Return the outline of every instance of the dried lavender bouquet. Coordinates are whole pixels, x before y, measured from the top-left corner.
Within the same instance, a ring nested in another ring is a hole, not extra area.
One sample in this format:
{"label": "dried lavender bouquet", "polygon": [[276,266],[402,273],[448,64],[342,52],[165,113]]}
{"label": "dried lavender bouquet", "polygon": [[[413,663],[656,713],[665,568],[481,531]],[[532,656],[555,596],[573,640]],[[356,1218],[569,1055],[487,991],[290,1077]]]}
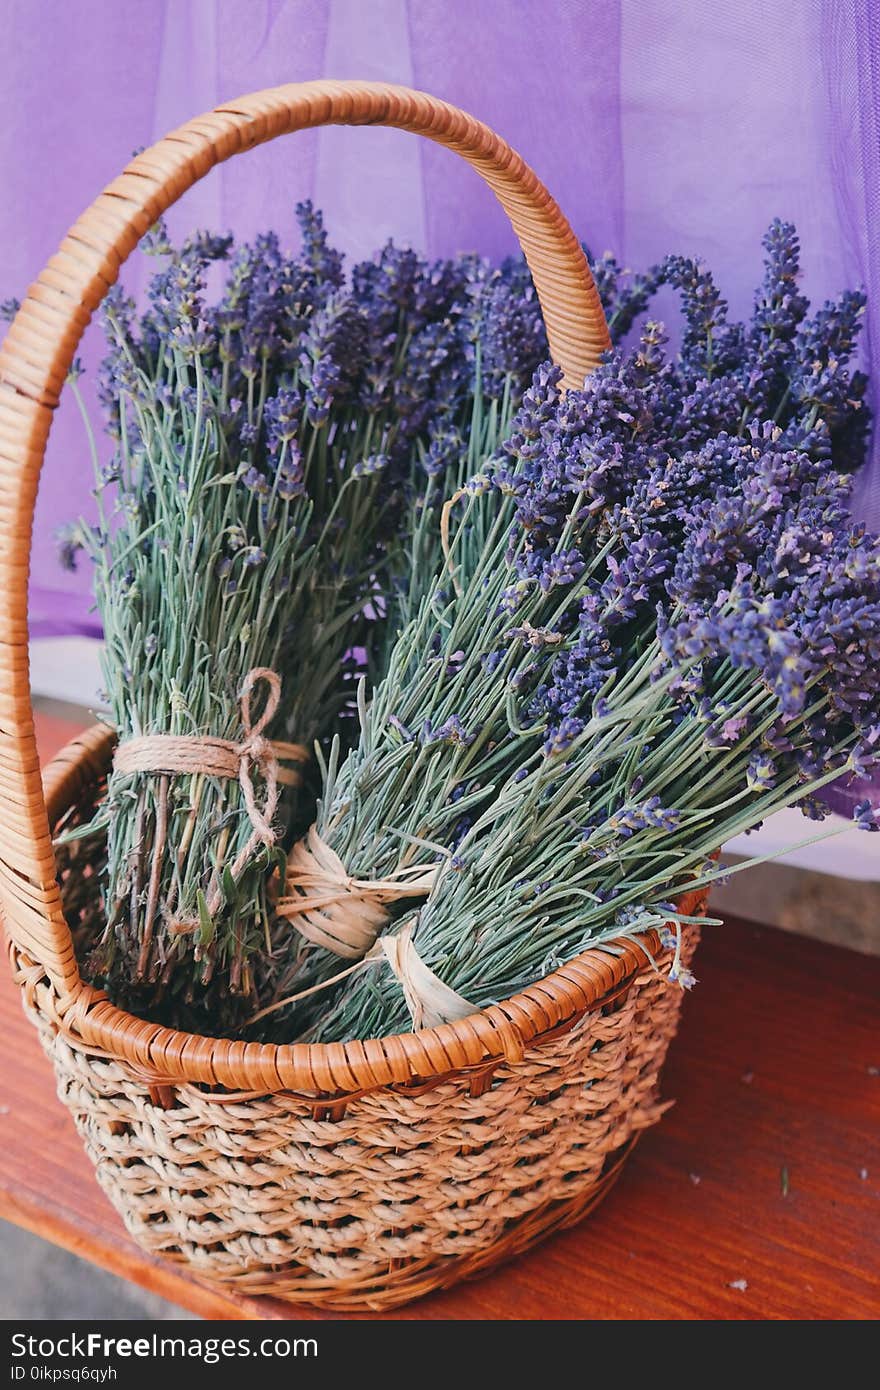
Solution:
{"label": "dried lavender bouquet", "polygon": [[[176,329],[149,374],[126,350],[131,330],[120,331],[115,371],[121,424],[117,457],[98,485],[99,525],[79,525],[77,539],[94,562],[96,596],[105,631],[103,670],[112,719],[121,739],[100,821],[108,830],[106,928],[101,949],[91,960],[118,1000],[141,1008],[170,993],[208,992],[222,1017],[227,997],[250,992],[249,957],[264,942],[267,928],[266,871],[274,853],[278,771],[272,752],[256,742],[278,707],[277,674],[286,624],[286,602],[296,564],[309,565],[308,530],[313,508],[288,441],[280,442],[272,490],[261,498],[243,480],[250,463],[236,448],[227,401],[203,364],[193,289],[189,284],[175,307]],[[111,306],[108,323],[119,323]]]}
{"label": "dried lavender bouquet", "polygon": [[[880,539],[852,520],[849,481],[824,457],[784,446],[780,429],[756,427],[748,439],[715,441],[684,461],[661,464],[601,523],[612,544],[605,550],[606,580],[570,586],[572,607],[558,625],[560,664],[530,700],[531,715],[542,719],[547,737],[543,752],[507,781],[439,867],[426,904],[381,936],[365,958],[344,972],[340,989],[319,1012],[311,995],[307,1040],[335,1041],[450,1021],[512,994],[586,948],[675,922],[673,979],[694,983],[680,956],[680,917],[669,899],[710,882],[719,874],[708,858],[718,846],[784,806],[800,805],[811,819],[825,816],[820,792],[843,772],[867,776],[880,762],[880,694],[873,676],[880,653]],[[520,493],[520,517],[535,514],[550,479]],[[866,800],[856,808],[855,822],[865,830],[880,830],[880,809]],[[546,531],[532,559],[552,565],[558,553]],[[639,612],[654,612],[650,641],[638,633]]]}
{"label": "dried lavender bouquet", "polygon": [[[516,572],[500,584],[464,588],[463,611],[478,609],[486,624],[474,626],[458,659],[465,673],[454,708],[457,740],[480,748],[481,720],[467,720],[487,696],[497,713],[488,738],[494,756],[493,779],[466,808],[491,819],[491,801],[512,771],[521,779],[537,774],[528,762],[537,742],[552,757],[578,738],[592,699],[600,699],[656,639],[656,605],[671,557],[687,535],[687,503],[750,486],[749,462],[771,446],[794,453],[800,478],[809,487],[833,452],[850,465],[864,435],[863,380],[847,371],[864,300],[851,294],[808,321],[806,301],[796,295],[797,245],[792,228],[775,223],[765,241],[768,265],[749,329],[726,323],[726,308],[703,266],[670,260],[662,272],[683,291],[687,329],[678,360],[666,360],[662,329],[649,324],[635,352],[609,361],[579,392],[559,402],[551,372],[536,380],[511,442],[514,465],[494,471],[495,487],[516,498],[520,539],[503,559],[492,553],[487,567],[496,577],[511,560]],[[420,741],[399,714],[426,668],[436,688],[456,690],[444,665],[445,633],[428,629],[414,643],[422,658],[403,660],[369,709],[360,745],[329,785],[311,848],[322,854],[328,838],[354,882],[340,889],[341,868],[324,854],[324,880],[303,851],[294,851],[293,895],[306,900],[294,924],[313,945],[332,916],[351,916],[351,898],[370,899],[370,877],[382,879],[392,864],[428,866],[436,849],[417,828],[432,816],[438,826],[434,874],[423,873],[420,885],[449,882],[449,869],[471,829],[463,816],[449,840],[448,791],[466,794],[468,782],[446,782],[419,754],[412,782],[395,780],[377,759],[397,727],[398,743]],[[339,973],[339,956],[357,957],[357,950],[328,954],[294,946],[294,964],[283,979],[282,998],[311,988],[314,975]],[[509,608],[508,638],[527,636],[539,653],[527,669],[506,669],[507,686],[495,690],[487,677],[506,657],[495,613]],[[553,595],[559,611],[550,625],[524,608],[536,594]],[[769,413],[781,423],[767,426],[756,444],[753,417]],[[384,915],[376,910],[361,937],[368,948]],[[701,456],[691,446],[708,435],[711,441]],[[633,529],[642,496],[644,521]],[[497,717],[502,708],[509,714],[507,729]],[[319,1007],[314,994],[300,1008]],[[533,844],[521,823],[520,841]],[[370,855],[381,868],[370,875]],[[668,507],[669,533],[661,532]]]}
{"label": "dried lavender bouquet", "polygon": [[382,552],[382,507],[387,459],[376,450],[391,448],[403,429],[387,422],[388,404],[363,402],[367,307],[342,287],[339,257],[328,248],[320,219],[306,206],[299,210],[304,246],[299,258],[284,257],[274,236],[236,253],[219,304],[207,304],[203,286],[209,262],[229,255],[229,239],[198,237],[175,252],[159,227],[150,248],[167,262],[149,286],[149,310],[140,320],[121,292],[112,293],[104,315],[111,348],[101,385],[119,446],[110,468],[98,469],[98,525],[79,524],[65,539],[69,562],[81,546],[94,561],[96,595],[105,630],[104,678],[120,745],[99,825],[107,827],[109,862],[104,939],[89,964],[121,1003],[179,1016],[188,1006],[212,1009],[214,1027],[229,1024],[252,987],[251,958],[268,943],[267,878],[282,821],[278,811],[279,782],[288,781],[262,736],[280,730],[278,676],[286,686],[284,717],[308,739],[326,729],[346,702],[345,655],[374,587]]}
{"label": "dried lavender bouquet", "polygon": [[[449,464],[448,435],[465,420],[508,418],[509,403],[544,350],[540,313],[518,263],[496,272],[473,257],[431,264],[390,244],[343,282],[340,256],[328,247],[321,218],[307,204],[297,209],[304,245],[298,257],[285,256],[273,234],[235,251],[218,304],[207,303],[203,285],[210,261],[230,258],[231,239],[199,236],[175,251],[159,226],[148,247],[166,262],[149,287],[149,310],[141,319],[120,292],[111,295],[104,314],[112,349],[104,370],[103,393],[119,448],[111,468],[98,471],[98,498],[104,511],[97,528],[78,524],[64,540],[68,563],[83,546],[95,561],[98,598],[106,633],[106,682],[122,743],[99,827],[109,827],[108,923],[103,942],[88,963],[120,1002],[183,1020],[187,1008],[213,1010],[212,1027],[236,1014],[228,998],[252,992],[254,958],[267,953],[266,878],[282,819],[276,812],[277,781],[285,781],[265,759],[249,759],[236,788],[236,753],[264,732],[242,705],[270,695],[273,732],[293,731],[301,744],[345,728],[359,644],[375,647],[376,609],[391,616],[409,557],[401,537],[400,516],[426,517],[436,505],[431,489]],[[142,738],[222,740],[225,766],[184,772],[164,744],[157,768],[125,745]],[[249,674],[265,666],[283,679],[281,711],[272,677],[250,690]],[[481,372],[479,337],[488,343],[488,367]]]}
{"label": "dried lavender bouquet", "polygon": [[[102,367],[101,394],[116,447],[110,465],[101,467],[93,440],[98,521],[67,528],[61,556],[71,566],[84,548],[94,563],[96,597],[105,632],[104,671],[108,700],[121,743],[105,803],[93,828],[107,831],[109,867],[105,887],[106,929],[86,964],[120,1002],[142,1009],[171,996],[216,999],[221,1018],[229,996],[246,995],[251,987],[249,955],[266,940],[265,870],[274,851],[279,785],[297,775],[280,767],[264,741],[264,724],[277,725],[278,675],[293,576],[306,583],[315,567],[323,518],[307,493],[297,395],[283,375],[279,328],[297,345],[306,317],[331,294],[339,275],[338,258],[328,249],[320,220],[306,206],[299,211],[305,249],[298,262],[284,262],[274,241],[259,259],[246,248],[239,254],[220,306],[208,306],[203,288],[210,262],[228,257],[231,239],[198,236],[175,252],[160,224],[148,239],[148,248],[165,262],[149,284],[147,311],[141,317],[119,287],[110,293],[103,313],[110,351]],[[251,353],[233,364],[231,341],[247,324]],[[266,311],[283,284],[287,313]]]}

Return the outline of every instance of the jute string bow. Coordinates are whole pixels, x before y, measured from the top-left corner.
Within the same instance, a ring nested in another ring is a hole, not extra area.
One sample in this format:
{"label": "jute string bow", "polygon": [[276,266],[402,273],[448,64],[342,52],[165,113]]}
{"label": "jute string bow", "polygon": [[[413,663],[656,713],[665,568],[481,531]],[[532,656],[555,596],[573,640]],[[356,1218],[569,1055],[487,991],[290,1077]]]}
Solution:
{"label": "jute string bow", "polygon": [[399,930],[380,937],[374,949],[375,954],[384,954],[393,973],[401,985],[411,1017],[414,1030],[438,1025],[464,1018],[476,1012],[476,1006],[443,982],[419,956],[412,939],[417,920],[413,918],[402,925]]}
{"label": "jute string bow", "polygon": [[[279,768],[279,762],[305,763],[310,755],[302,745],[266,739],[263,732],[277,713],[282,685],[276,671],[258,666],[247,673],[239,695],[243,738],[238,742],[207,735],[180,735],[154,734],[127,738],[116,747],[113,763],[115,773],[186,774],[238,780],[251,827],[251,834],[231,865],[231,875],[236,881],[259,845],[273,846],[277,837],[272,823],[277,809],[280,784],[297,784],[300,779],[298,771]],[[261,716],[253,723],[251,713],[251,695],[260,681],[269,688]],[[222,904],[223,894],[219,882],[215,882],[206,899],[212,917]],[[264,785],[262,806],[258,805],[252,770],[258,769]],[[177,933],[194,930],[198,923],[179,921],[173,924]]]}
{"label": "jute string bow", "polygon": [[313,824],[305,837],[294,846],[288,858],[285,896],[279,899],[276,909],[307,941],[344,959],[359,960],[371,950],[379,933],[389,920],[388,905],[402,899],[429,895],[436,877],[438,866],[408,866],[383,879],[361,879],[350,876],[338,855],[322,838]]}

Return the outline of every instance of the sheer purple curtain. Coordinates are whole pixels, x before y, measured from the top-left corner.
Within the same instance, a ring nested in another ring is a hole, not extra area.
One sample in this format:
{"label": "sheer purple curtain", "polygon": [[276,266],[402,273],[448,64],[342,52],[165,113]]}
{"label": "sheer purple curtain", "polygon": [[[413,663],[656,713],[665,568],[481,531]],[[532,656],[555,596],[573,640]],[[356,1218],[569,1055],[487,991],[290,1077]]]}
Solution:
{"label": "sheer purple curtain", "polygon": [[[806,289],[816,299],[861,282],[871,297],[866,349],[880,382],[880,17],[873,0],[803,0],[796,6],[772,6],[757,0],[721,7],[712,0],[369,0],[127,0],[76,0],[4,0],[6,47],[13,54],[0,91],[2,295],[20,294],[83,207],[138,147],[223,99],[265,86],[322,75],[391,79],[435,91],[495,125],[532,162],[594,250],[612,249],[630,265],[645,265],[670,249],[706,256],[736,311],[746,311],[760,271],[760,235],[773,215],[792,218],[802,234]],[[309,194],[324,209],[331,234],[352,256],[367,253],[390,235],[437,254],[472,248],[498,256],[513,246],[504,218],[474,175],[447,152],[396,132],[337,129],[289,137],[216,170],[184,199],[171,218],[176,232],[197,225],[248,235],[268,227],[291,228],[293,202]],[[72,400],[64,400],[55,425],[39,499],[34,558],[32,620],[35,633],[90,630],[88,574],[66,575],[58,567],[52,535],[57,525],[89,506],[90,468],[84,430]],[[860,480],[860,505],[867,518],[880,525],[880,459]],[[93,329],[83,355],[94,368],[100,343]]]}

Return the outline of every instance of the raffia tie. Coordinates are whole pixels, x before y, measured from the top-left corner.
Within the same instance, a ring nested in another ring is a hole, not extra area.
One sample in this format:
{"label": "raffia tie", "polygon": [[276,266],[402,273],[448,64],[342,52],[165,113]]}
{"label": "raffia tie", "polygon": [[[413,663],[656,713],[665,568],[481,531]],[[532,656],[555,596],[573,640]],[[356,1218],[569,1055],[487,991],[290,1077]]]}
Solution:
{"label": "raffia tie", "polygon": [[412,939],[417,919],[412,918],[395,931],[379,938],[374,949],[374,955],[383,954],[402,988],[411,1017],[414,1030],[431,1027],[461,1019],[477,1012],[477,1007],[442,981],[419,956]]}
{"label": "raffia tie", "polygon": [[386,878],[374,880],[351,877],[337,854],[322,838],[313,824],[305,837],[294,846],[288,858],[285,894],[275,908],[307,941],[345,959],[359,960],[371,950],[379,933],[389,920],[388,905],[402,899],[429,895],[436,877],[437,866],[411,866],[402,868]]}
{"label": "raffia tie", "polygon": [[[309,753],[302,745],[266,739],[263,731],[275,716],[280,702],[281,680],[271,668],[255,667],[247,673],[239,695],[243,737],[239,742],[206,735],[177,735],[155,734],[129,738],[119,744],[114,752],[113,766],[116,773],[183,774],[201,775],[239,781],[252,833],[231,866],[232,878],[237,879],[259,845],[273,846],[277,837],[272,824],[278,803],[280,784],[297,784],[300,779],[298,771],[279,768],[279,762],[305,763]],[[256,723],[251,720],[251,696],[256,685],[262,682],[269,688],[262,713]],[[258,769],[264,784],[263,805],[257,805],[252,769]],[[208,908],[212,915],[220,905],[222,895],[216,884],[208,897]],[[192,924],[185,923],[181,929],[188,930]]]}

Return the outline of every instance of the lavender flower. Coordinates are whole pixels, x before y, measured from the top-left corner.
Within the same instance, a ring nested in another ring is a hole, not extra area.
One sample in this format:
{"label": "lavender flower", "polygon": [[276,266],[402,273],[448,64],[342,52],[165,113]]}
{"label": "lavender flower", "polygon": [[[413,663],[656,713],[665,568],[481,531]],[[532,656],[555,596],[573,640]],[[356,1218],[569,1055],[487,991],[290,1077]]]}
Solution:
{"label": "lavender flower", "polygon": [[63,569],[73,572],[77,569],[79,555],[85,548],[85,540],[81,527],[76,523],[68,523],[56,529],[55,538],[60,563]]}
{"label": "lavender flower", "polygon": [[298,390],[288,387],[281,387],[276,395],[268,398],[263,407],[263,422],[266,432],[266,444],[269,455],[275,457],[281,452],[283,445],[297,439],[302,423],[302,397]]}
{"label": "lavender flower", "polygon": [[858,828],[871,832],[880,831],[880,807],[873,806],[869,800],[864,800],[853,807],[853,818]]}

